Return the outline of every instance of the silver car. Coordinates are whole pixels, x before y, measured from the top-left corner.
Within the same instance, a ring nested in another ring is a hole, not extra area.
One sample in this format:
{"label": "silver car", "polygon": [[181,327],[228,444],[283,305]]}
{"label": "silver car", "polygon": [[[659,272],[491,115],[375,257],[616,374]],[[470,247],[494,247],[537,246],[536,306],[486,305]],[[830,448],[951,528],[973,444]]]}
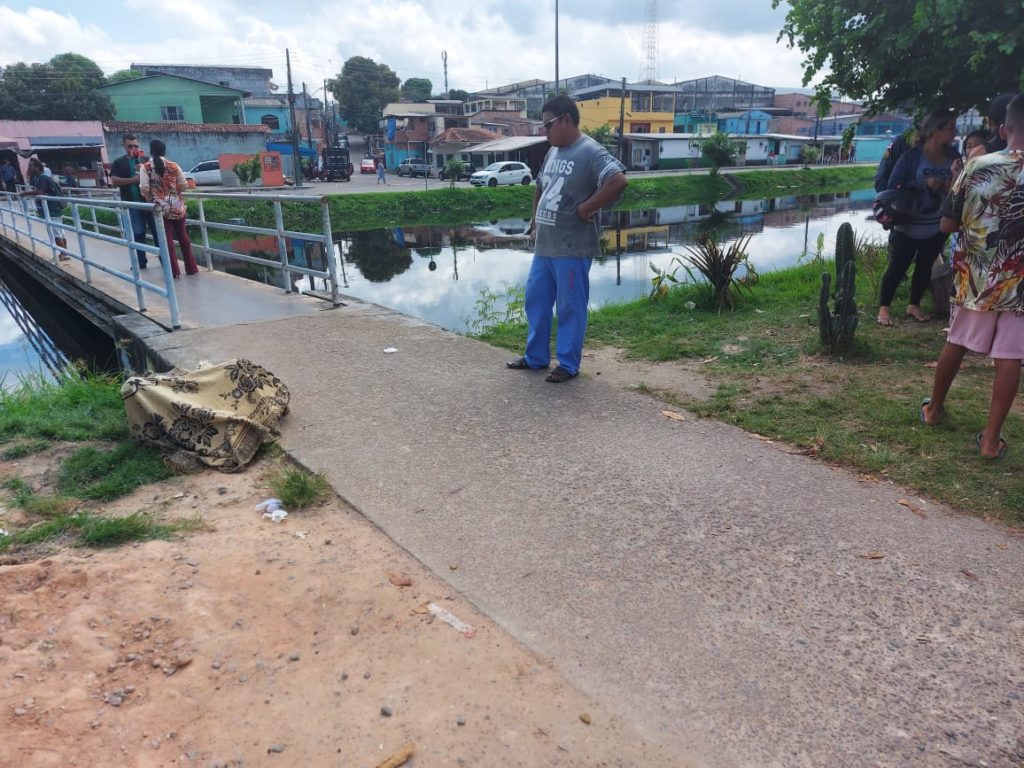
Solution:
{"label": "silver car", "polygon": [[510,161],[503,161],[490,164],[484,169],[473,174],[470,178],[470,183],[476,186],[487,186],[494,187],[500,184],[509,185],[519,184],[528,185],[532,182],[532,175],[528,166],[522,162]]}
{"label": "silver car", "polygon": [[199,162],[191,169],[183,174],[186,180],[190,178],[194,180],[197,186],[212,185],[219,185],[223,184],[219,162],[215,160]]}

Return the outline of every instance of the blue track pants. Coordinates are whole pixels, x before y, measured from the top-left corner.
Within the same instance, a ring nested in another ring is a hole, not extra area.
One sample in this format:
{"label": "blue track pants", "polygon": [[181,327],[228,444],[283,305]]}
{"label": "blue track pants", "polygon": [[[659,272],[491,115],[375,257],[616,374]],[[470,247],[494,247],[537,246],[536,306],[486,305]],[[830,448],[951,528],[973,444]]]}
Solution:
{"label": "blue track pants", "polygon": [[558,364],[571,374],[579,373],[588,316],[589,290],[589,272],[592,262],[590,258],[553,258],[535,255],[532,262],[525,289],[525,311],[528,323],[528,331],[525,356],[528,366],[540,368],[550,364],[550,338],[552,326],[552,308],[557,312],[558,324],[556,354]]}

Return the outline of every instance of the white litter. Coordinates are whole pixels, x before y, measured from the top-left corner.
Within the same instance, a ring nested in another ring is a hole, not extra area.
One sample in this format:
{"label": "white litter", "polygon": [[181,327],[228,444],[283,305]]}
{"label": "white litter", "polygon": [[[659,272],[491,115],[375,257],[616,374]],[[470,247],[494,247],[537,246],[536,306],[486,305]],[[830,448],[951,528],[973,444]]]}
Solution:
{"label": "white litter", "polygon": [[0,536],[5,537],[9,536],[8,532],[4,529],[0,529]]}
{"label": "white litter", "polygon": [[476,629],[472,626],[463,622],[450,612],[434,603],[430,603],[428,607],[428,612],[454,628],[468,638],[474,638]]}
{"label": "white litter", "polygon": [[281,500],[276,498],[269,498],[256,505],[255,510],[263,512],[262,517],[270,519],[273,522],[280,522],[288,517],[288,512],[283,508]]}
{"label": "white litter", "polygon": [[391,354],[395,353],[399,350],[398,349],[393,347],[388,347],[382,351],[386,354]]}

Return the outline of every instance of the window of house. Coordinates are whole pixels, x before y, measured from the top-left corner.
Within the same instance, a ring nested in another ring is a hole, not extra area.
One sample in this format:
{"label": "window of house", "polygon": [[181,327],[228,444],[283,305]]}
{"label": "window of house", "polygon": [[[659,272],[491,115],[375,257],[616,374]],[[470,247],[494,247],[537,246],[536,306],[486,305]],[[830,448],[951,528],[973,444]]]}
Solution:
{"label": "window of house", "polygon": [[673,112],[675,108],[674,103],[674,94],[653,94],[653,111],[660,112]]}
{"label": "window of house", "polygon": [[161,109],[162,120],[169,121],[184,121],[184,111],[183,106],[179,105],[173,106],[162,106]]}
{"label": "window of house", "polygon": [[635,92],[631,94],[631,111],[636,112],[645,112],[650,111],[650,93]]}
{"label": "window of house", "polygon": [[260,118],[260,122],[272,130],[280,130],[280,122],[278,116],[271,114],[265,114]]}

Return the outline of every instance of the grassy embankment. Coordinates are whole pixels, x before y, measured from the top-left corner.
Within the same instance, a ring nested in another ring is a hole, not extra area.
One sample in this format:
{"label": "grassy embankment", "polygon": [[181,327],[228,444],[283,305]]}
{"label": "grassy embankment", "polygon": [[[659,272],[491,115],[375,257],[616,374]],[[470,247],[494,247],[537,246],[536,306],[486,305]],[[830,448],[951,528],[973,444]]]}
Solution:
{"label": "grassy embankment", "polygon": [[[946,406],[946,418],[939,427],[925,427],[917,421],[921,399],[930,394],[934,370],[925,365],[935,360],[944,342],[940,320],[922,324],[906,320],[893,329],[875,325],[877,284],[885,264],[883,250],[872,262],[858,264],[858,296],[862,314],[854,348],[843,356],[828,356],[819,344],[816,315],[822,264],[807,264],[762,275],[748,294],[741,294],[735,311],[719,313],[708,308],[707,291],[694,285],[678,286],[662,301],[641,300],[602,308],[591,313],[587,345],[612,345],[643,361],[690,361],[717,389],[709,400],[685,399],[640,385],[640,389],[703,416],[715,418],[880,480],[890,480],[970,513],[998,518],[1015,526],[1024,523],[1024,410],[1020,399],[1003,430],[1010,451],[1004,460],[983,460],[978,455],[974,436],[984,427],[993,374],[986,358],[969,359],[958,377]],[[498,325],[479,336],[486,341],[519,353],[527,330],[522,324]],[[906,306],[906,287],[897,295],[895,307]]]}

